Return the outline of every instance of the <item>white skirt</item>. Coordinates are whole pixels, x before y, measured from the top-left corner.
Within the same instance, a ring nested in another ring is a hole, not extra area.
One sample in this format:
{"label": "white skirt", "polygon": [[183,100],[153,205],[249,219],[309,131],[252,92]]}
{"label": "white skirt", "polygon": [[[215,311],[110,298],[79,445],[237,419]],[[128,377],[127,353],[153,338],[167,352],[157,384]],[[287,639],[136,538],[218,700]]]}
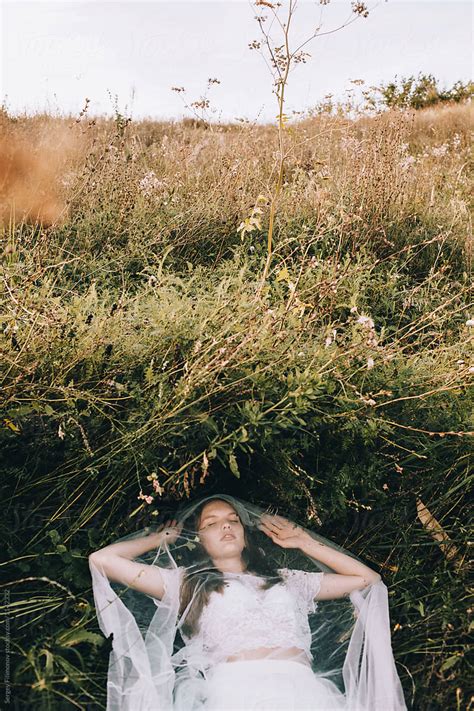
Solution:
{"label": "white skirt", "polygon": [[345,709],[345,697],[331,680],[318,677],[308,665],[289,660],[278,660],[260,659],[219,663],[213,668],[208,676],[207,686],[206,711],[331,711]]}

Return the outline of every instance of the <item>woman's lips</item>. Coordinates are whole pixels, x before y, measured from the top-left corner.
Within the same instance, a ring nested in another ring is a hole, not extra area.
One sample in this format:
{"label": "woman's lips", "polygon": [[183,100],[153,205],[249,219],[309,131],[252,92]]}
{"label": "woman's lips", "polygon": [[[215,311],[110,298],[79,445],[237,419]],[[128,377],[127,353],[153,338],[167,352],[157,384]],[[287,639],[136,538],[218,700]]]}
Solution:
{"label": "woman's lips", "polygon": [[232,534],[226,534],[220,539],[222,540],[226,540],[226,539],[230,540],[234,540],[235,538],[236,537]]}

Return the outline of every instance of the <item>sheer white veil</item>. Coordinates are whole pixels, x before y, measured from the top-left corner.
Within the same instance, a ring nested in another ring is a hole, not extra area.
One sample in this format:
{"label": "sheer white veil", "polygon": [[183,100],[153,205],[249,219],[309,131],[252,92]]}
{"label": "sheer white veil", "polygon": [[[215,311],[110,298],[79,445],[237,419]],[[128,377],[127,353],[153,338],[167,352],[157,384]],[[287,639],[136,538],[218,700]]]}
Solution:
{"label": "sheer white veil", "polygon": [[[186,505],[174,515],[181,533],[170,545],[165,538],[158,548],[134,559],[138,562],[159,566],[165,583],[165,593],[159,600],[124,585],[109,581],[100,566],[90,561],[94,598],[100,629],[107,638],[113,634],[107,681],[107,711],[197,711],[206,709],[206,681],[209,668],[220,660],[209,656],[191,630],[200,594],[209,586],[218,586],[221,574],[212,566],[198,540],[195,517],[205,502],[216,499],[230,503],[237,513],[244,527],[248,550],[248,568],[272,584],[279,583],[275,578],[282,569],[322,573],[335,571],[297,549],[280,547],[258,528],[260,518],[266,511],[258,506],[226,494],[212,494]],[[345,707],[351,711],[406,711],[406,706],[392,651],[387,586],[381,581],[341,599],[316,602],[310,610],[308,618],[311,634],[312,667],[315,674],[334,683],[345,696]],[[301,525],[313,538],[334,549],[356,558],[353,554]],[[146,528],[116,540],[129,540],[150,534],[153,530]],[[184,578],[190,583],[185,597],[181,584]]]}

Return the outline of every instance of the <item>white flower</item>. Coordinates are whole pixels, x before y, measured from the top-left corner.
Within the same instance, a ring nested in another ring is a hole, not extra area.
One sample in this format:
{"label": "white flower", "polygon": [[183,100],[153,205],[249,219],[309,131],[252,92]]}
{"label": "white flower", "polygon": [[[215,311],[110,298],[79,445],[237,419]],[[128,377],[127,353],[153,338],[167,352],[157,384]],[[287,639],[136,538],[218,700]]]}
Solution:
{"label": "white flower", "polygon": [[416,162],[416,160],[414,156],[409,155],[409,156],[404,157],[403,159],[399,161],[399,166],[402,170],[406,170]]}
{"label": "white flower", "polygon": [[466,322],[466,326],[471,327],[473,327],[474,325],[474,319],[468,319]]}
{"label": "white flower", "polygon": [[150,171],[140,180],[139,187],[140,190],[143,195],[148,196],[154,192],[161,188],[165,185],[164,181],[158,179],[154,171]]}
{"label": "white flower", "polygon": [[327,348],[334,342],[335,342],[337,334],[337,329],[333,329],[331,335],[328,336],[325,341],[325,348]]}
{"label": "white flower", "polygon": [[367,360],[367,369],[371,370],[374,366],[374,359],[371,357],[370,356]]}
{"label": "white flower", "polygon": [[437,158],[439,158],[445,156],[449,149],[449,144],[445,143],[438,146],[434,146],[431,150],[431,155]]}
{"label": "white flower", "polygon": [[374,328],[374,324],[373,320],[369,317],[364,315],[360,315],[357,320],[357,324],[358,323],[372,329]]}

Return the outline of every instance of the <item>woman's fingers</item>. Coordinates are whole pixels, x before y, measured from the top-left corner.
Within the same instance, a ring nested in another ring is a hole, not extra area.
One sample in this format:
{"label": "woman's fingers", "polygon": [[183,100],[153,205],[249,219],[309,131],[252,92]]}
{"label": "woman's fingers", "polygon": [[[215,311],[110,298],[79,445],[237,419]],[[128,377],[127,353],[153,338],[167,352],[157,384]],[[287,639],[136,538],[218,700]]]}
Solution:
{"label": "woman's fingers", "polygon": [[276,524],[277,522],[280,526],[285,527],[293,525],[291,522],[283,517],[277,515],[273,518],[275,518]]}
{"label": "woman's fingers", "polygon": [[281,532],[281,530],[277,527],[270,524],[268,525],[265,523],[263,521],[260,527],[274,542],[277,542],[280,536]]}
{"label": "woman's fingers", "polygon": [[275,516],[262,515],[261,519],[259,520],[264,521],[265,521],[266,524],[273,527],[277,529],[281,528],[281,524],[277,521]]}
{"label": "woman's fingers", "polygon": [[278,536],[279,530],[277,527],[270,523],[267,523],[263,522],[262,525],[262,529],[267,533],[271,533]]}
{"label": "woman's fingers", "polygon": [[[263,521],[277,534],[283,536],[294,535],[297,525],[288,521],[282,517],[276,516],[268,517],[267,515]],[[263,520],[263,515],[260,519]]]}

